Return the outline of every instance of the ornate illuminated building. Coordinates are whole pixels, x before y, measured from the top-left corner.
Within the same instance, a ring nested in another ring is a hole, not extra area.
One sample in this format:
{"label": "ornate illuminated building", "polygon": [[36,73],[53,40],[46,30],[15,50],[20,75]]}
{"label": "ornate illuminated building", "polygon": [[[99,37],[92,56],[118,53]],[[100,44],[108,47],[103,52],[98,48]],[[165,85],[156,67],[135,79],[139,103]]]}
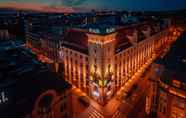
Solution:
{"label": "ornate illuminated building", "polygon": [[154,21],[150,21],[142,23],[129,25],[130,26],[118,26],[107,24],[99,24],[87,25],[83,27],[70,29],[67,31],[62,42],[61,50],[60,55],[61,59],[64,60],[65,73],[65,79],[78,88],[79,88],[101,104],[105,105],[109,99],[110,100],[121,87],[125,85],[138,70],[149,60],[150,60],[158,55],[154,55],[160,48],[164,48],[165,44],[167,44],[175,40],[179,34],[176,28],[170,25],[170,20],[166,20],[163,25],[158,22]]}
{"label": "ornate illuminated building", "polygon": [[186,55],[184,51],[186,48],[185,43],[186,45],[186,41],[185,39],[186,33],[183,33],[179,39],[172,45],[168,53],[163,57],[158,60],[152,65],[152,69],[154,73],[150,79],[151,83],[147,97],[147,103],[146,112],[152,115],[153,116],[157,116],[157,118],[185,118],[186,116],[186,82],[185,78],[186,68],[186,63],[185,58],[186,60]]}
{"label": "ornate illuminated building", "polygon": [[[85,118],[89,117],[104,118],[134,117],[134,114],[143,109],[149,105],[145,98],[149,85],[146,81],[145,76],[141,77],[142,74],[146,72],[146,68],[158,57],[163,55],[168,50],[170,45],[175,41],[180,34],[179,28],[172,24],[171,19],[167,18],[158,19],[148,18],[145,20],[140,20],[134,19],[135,22],[129,23],[124,19],[126,23],[119,23],[120,18],[110,18],[114,16],[100,14],[102,15],[93,20],[93,23],[82,23],[84,24],[70,26],[70,21],[73,19],[68,19],[69,25],[62,24],[58,26],[54,23],[50,24],[47,20],[51,22],[60,22],[57,20],[51,20],[43,18],[39,22],[40,14],[34,21],[28,22],[27,41],[26,46],[36,51],[37,56],[44,62],[50,63],[54,64],[56,70],[61,70],[58,64],[64,65],[64,70],[58,72],[58,74],[64,75],[65,80],[66,80],[73,85],[72,94],[72,107],[73,116],[79,118]],[[46,22],[48,28],[43,27],[42,20]],[[113,19],[115,19],[117,23],[112,23]],[[130,21],[133,16],[127,19]],[[145,114],[145,110],[141,112]],[[53,33],[57,31],[59,33]],[[143,86],[144,83],[147,86]]]}

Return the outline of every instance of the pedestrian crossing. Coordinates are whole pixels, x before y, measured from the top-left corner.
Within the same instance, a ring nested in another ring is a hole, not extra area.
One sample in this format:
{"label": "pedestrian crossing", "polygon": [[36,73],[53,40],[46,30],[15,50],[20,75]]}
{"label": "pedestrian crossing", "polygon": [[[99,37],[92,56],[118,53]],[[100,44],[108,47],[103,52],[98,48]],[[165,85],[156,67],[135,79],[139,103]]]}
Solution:
{"label": "pedestrian crossing", "polygon": [[86,110],[85,112],[84,110],[84,114],[83,112],[79,118],[104,118],[104,116],[100,113],[98,113],[100,112],[96,110],[93,106],[89,106]]}
{"label": "pedestrian crossing", "polygon": [[96,109],[91,106],[89,107],[88,118],[104,118],[102,114],[97,111]]}
{"label": "pedestrian crossing", "polygon": [[117,110],[112,117],[113,118],[122,118],[121,112],[118,110]]}

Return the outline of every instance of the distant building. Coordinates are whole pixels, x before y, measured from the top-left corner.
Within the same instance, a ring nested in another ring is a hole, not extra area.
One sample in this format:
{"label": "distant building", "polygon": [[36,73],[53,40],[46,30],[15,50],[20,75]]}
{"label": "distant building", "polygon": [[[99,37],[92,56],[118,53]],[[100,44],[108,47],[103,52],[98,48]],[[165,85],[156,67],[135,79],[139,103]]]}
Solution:
{"label": "distant building", "polygon": [[7,30],[8,32],[8,39],[16,39],[24,42],[25,40],[25,33],[24,20],[24,16],[22,12],[18,10],[5,8],[0,8],[0,30]]}
{"label": "distant building", "polygon": [[1,80],[0,87],[0,111],[1,117],[6,118],[16,117],[17,118],[26,117],[43,118],[47,117],[54,118],[71,118],[71,99],[70,95],[71,91],[71,85],[61,78],[52,73],[46,65],[42,63],[37,60],[37,55],[34,54],[28,49],[23,48],[21,45],[16,44],[9,41],[5,41],[0,43],[0,82]]}
{"label": "distant building", "polygon": [[167,54],[163,57],[159,59],[152,65],[152,69],[154,73],[150,79],[151,83],[147,97],[147,105],[146,109],[147,113],[151,114],[152,117],[163,118],[185,118],[186,116],[186,79],[185,81],[186,73],[186,54],[184,50],[186,50],[186,45],[185,47],[186,41],[186,33],[184,32],[179,38],[170,48]]}
{"label": "distant building", "polygon": [[0,40],[8,40],[10,36],[9,37],[9,33],[8,30],[0,30]]}

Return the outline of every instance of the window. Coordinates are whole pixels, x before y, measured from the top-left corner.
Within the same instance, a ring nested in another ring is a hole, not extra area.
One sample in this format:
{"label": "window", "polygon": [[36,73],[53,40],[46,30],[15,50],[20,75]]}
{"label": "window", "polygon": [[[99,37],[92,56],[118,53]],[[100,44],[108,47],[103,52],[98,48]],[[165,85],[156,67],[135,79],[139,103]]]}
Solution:
{"label": "window", "polygon": [[180,88],[181,86],[181,85],[180,81],[174,80],[172,80],[172,84],[176,87]]}
{"label": "window", "polygon": [[117,64],[115,64],[115,70],[117,70]]}
{"label": "window", "polygon": [[110,52],[110,45],[108,48],[108,52]]}
{"label": "window", "polygon": [[167,97],[166,94],[162,91],[160,91],[159,104],[159,111],[164,114],[166,113],[167,101],[167,99],[166,101]]}
{"label": "window", "polygon": [[97,70],[97,65],[94,65],[95,73]]}
{"label": "window", "polygon": [[96,59],[95,57],[94,62],[97,63],[97,58]]}
{"label": "window", "polygon": [[184,109],[185,105],[185,101],[181,99],[177,98],[175,98],[173,104],[175,106],[181,109]]}
{"label": "window", "polygon": [[111,86],[108,86],[108,91],[111,91]]}
{"label": "window", "polygon": [[173,106],[172,105],[171,112],[171,118],[185,118],[184,114],[185,112],[185,111]]}
{"label": "window", "polygon": [[82,57],[84,56],[80,55],[80,59],[82,59]]}
{"label": "window", "polygon": [[81,62],[80,65],[81,69],[83,66],[83,64]]}
{"label": "window", "polygon": [[72,63],[72,58],[70,58],[70,62]]}
{"label": "window", "polygon": [[86,65],[86,69],[88,72],[89,66],[89,65]]}
{"label": "window", "polygon": [[62,117],[63,118],[68,118],[68,117],[67,113],[64,113]]}
{"label": "window", "polygon": [[110,71],[111,66],[109,63],[108,68]]}
{"label": "window", "polygon": [[63,112],[65,111],[66,107],[66,103],[62,103],[60,107],[60,111]]}
{"label": "window", "polygon": [[38,113],[44,116],[44,115],[48,117],[52,116],[51,115],[51,106],[50,108],[51,104],[52,101],[53,97],[54,96],[49,95],[44,96],[39,102],[38,105]]}
{"label": "window", "polygon": [[108,63],[112,62],[111,61],[110,57],[109,59],[108,57]]}
{"label": "window", "polygon": [[94,51],[95,55],[97,52],[97,50],[95,48]]}
{"label": "window", "polygon": [[79,64],[78,63],[76,59],[75,61],[75,65]]}
{"label": "window", "polygon": [[85,58],[86,62],[88,62],[88,57]]}
{"label": "window", "polygon": [[166,107],[164,105],[162,113],[165,114],[166,112]]}

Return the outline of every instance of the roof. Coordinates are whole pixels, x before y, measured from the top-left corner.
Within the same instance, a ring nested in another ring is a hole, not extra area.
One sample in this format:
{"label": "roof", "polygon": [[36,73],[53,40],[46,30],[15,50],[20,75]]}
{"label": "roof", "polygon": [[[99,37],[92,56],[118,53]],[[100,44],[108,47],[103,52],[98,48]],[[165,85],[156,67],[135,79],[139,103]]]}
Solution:
{"label": "roof", "polygon": [[80,31],[71,29],[72,30],[68,30],[64,37],[64,39],[62,41],[62,45],[71,49],[77,50],[83,53],[88,54],[88,37],[85,32]]}
{"label": "roof", "polygon": [[118,30],[120,34],[121,32],[124,33],[126,35],[132,36],[135,31],[135,28],[131,27],[132,28],[125,29],[124,28],[122,32],[121,30],[123,29]]}
{"label": "roof", "polygon": [[119,31],[118,29],[118,32],[116,36],[116,51],[115,52],[117,53],[122,51],[132,46],[133,45],[127,37],[128,33],[130,35],[133,30],[124,29],[120,29]]}

